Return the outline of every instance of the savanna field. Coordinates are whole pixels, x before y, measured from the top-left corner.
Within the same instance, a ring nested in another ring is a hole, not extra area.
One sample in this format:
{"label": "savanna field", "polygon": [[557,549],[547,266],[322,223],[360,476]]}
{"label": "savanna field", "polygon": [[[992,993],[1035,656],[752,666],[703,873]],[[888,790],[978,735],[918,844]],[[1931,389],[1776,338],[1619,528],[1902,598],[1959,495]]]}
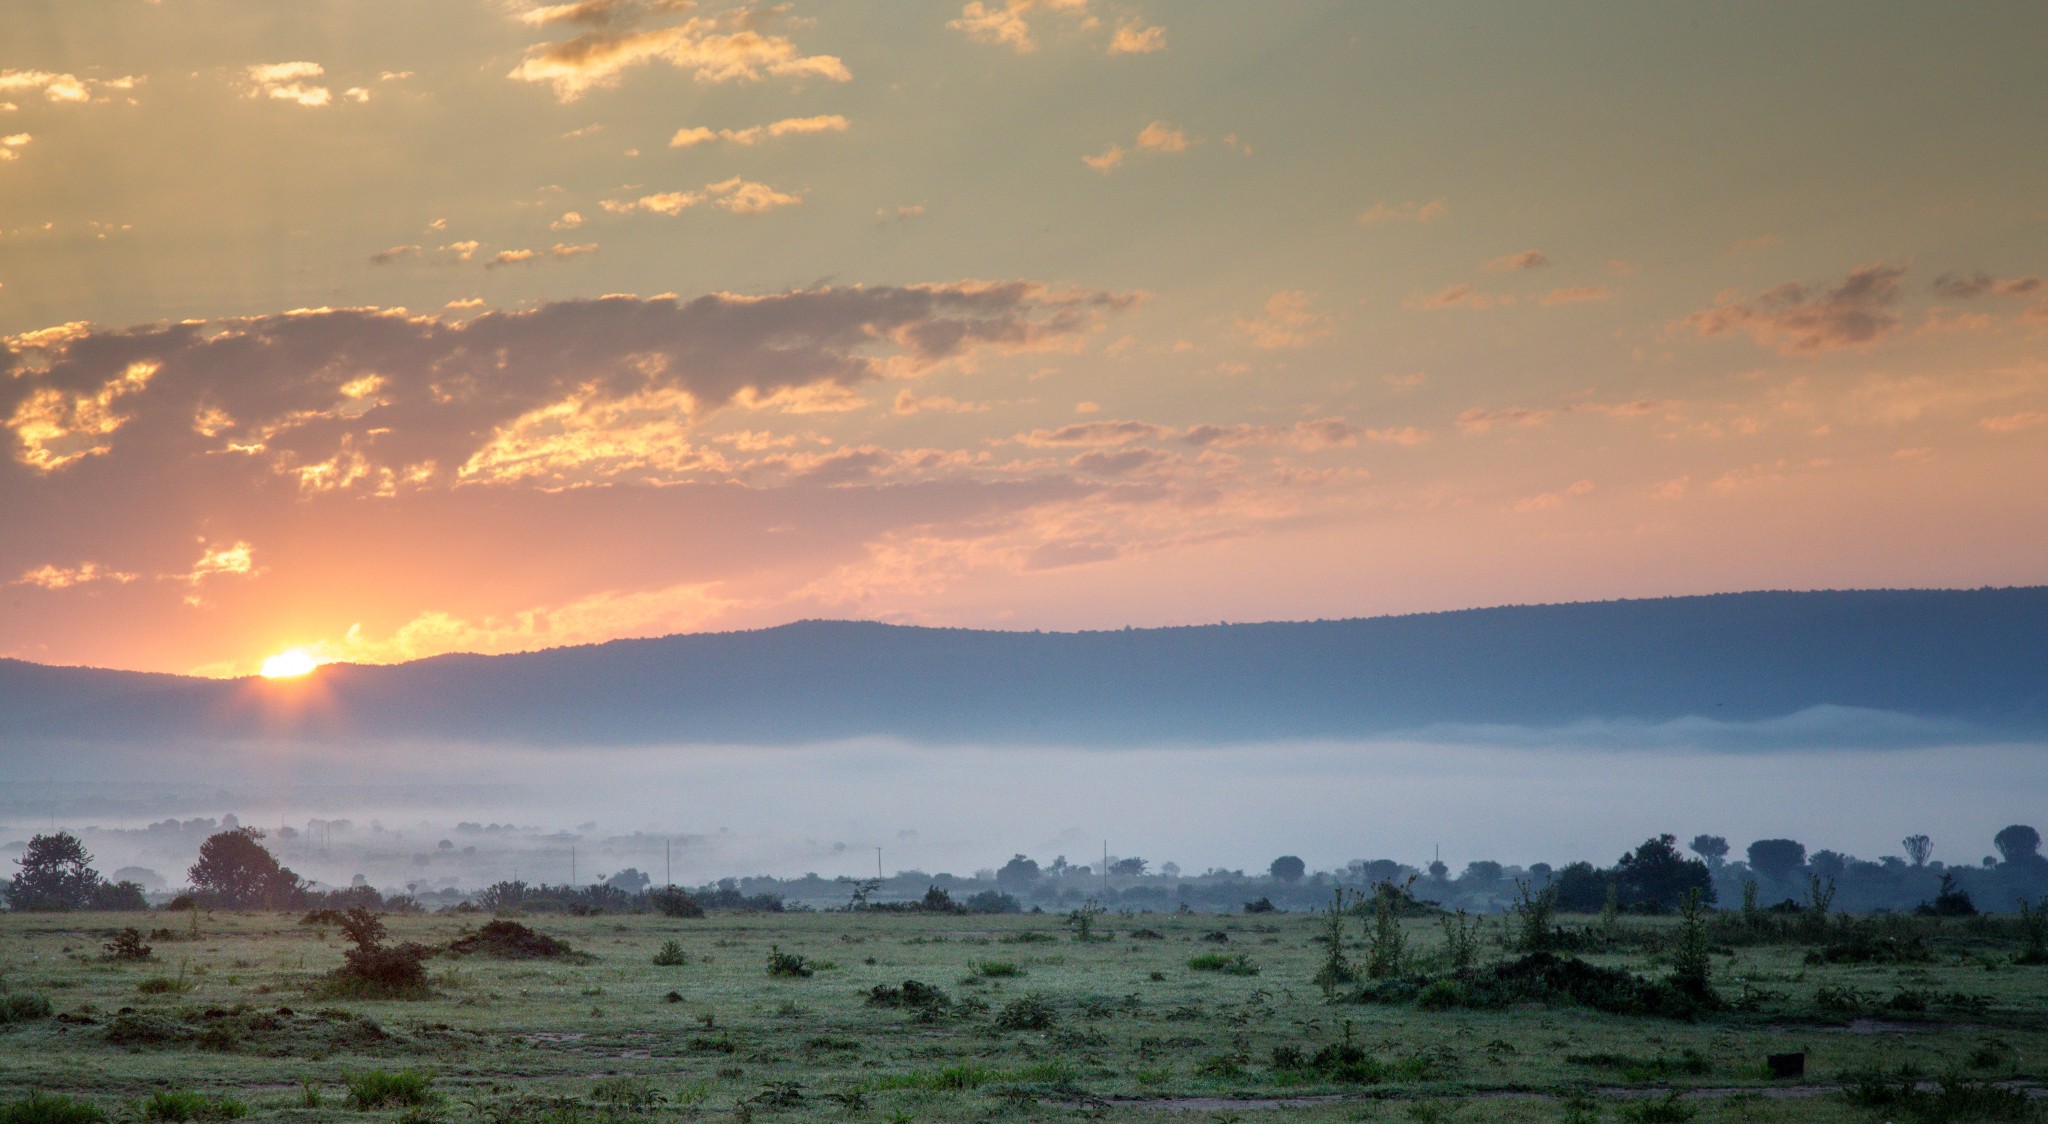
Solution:
{"label": "savanna field", "polygon": [[[387,990],[343,974],[346,915],[184,912],[0,914],[0,1118],[11,1124],[77,1124],[96,1119],[595,1124],[639,1120],[878,1121],[1059,1120],[1826,1121],[2038,1119],[2048,1046],[2048,967],[2036,918],[1811,917],[1725,911],[1684,918],[1566,918],[1534,936],[1526,915],[1471,922],[1413,905],[1332,913],[1000,915],[838,912],[493,917],[483,912],[385,915],[370,948],[432,947],[424,985]],[[1803,1076],[1772,1078],[1766,1055],[1804,1052]]]}

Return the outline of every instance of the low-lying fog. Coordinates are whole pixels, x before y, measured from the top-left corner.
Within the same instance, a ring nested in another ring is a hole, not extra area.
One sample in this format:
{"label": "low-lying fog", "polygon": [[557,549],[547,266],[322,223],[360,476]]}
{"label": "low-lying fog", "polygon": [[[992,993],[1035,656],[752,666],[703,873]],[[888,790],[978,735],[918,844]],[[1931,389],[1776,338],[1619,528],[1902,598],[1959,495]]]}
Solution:
{"label": "low-lying fog", "polygon": [[1580,748],[1520,742],[1391,742],[1137,749],[928,748],[866,742],[789,749],[688,747],[626,750],[551,750],[434,746],[402,750],[216,750],[201,766],[159,754],[149,766],[116,771],[59,753],[10,764],[0,790],[0,842],[15,848],[34,831],[84,830],[102,872],[145,866],[176,886],[197,845],[190,831],[123,832],[167,819],[224,816],[271,831],[279,853],[300,875],[343,886],[359,873],[379,887],[474,888],[501,879],[580,881],[631,866],[690,885],[729,875],[872,875],[878,846],[886,869],[971,874],[1022,852],[1042,862],[1134,856],[1194,873],[1213,867],[1259,871],[1277,854],[1299,854],[1312,870],[1338,868],[1351,859],[1391,858],[1421,867],[1439,852],[1454,872],[1473,860],[1605,863],[1653,833],[1724,835],[1740,850],[1752,838],[1781,836],[1867,858],[1899,853],[1903,835],[1932,835],[1938,860],[1974,865],[2002,825],[2048,820],[2048,774],[2041,745],[1732,752],[1642,744]]}

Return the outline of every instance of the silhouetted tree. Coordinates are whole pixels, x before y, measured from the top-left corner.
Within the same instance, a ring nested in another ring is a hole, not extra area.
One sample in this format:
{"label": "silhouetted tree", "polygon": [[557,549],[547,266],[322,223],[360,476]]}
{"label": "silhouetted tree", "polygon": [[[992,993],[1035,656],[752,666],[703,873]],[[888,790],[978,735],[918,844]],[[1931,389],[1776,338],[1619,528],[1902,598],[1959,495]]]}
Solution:
{"label": "silhouetted tree", "polygon": [[1904,838],[1901,842],[1907,856],[1914,867],[1924,867],[1931,856],[1931,838],[1924,834],[1915,834]]}
{"label": "silhouetted tree", "polygon": [[1306,874],[1306,864],[1301,858],[1291,855],[1284,855],[1273,860],[1268,869],[1272,878],[1285,882],[1294,882],[1300,880]]}
{"label": "silhouetted tree", "polygon": [[186,873],[195,891],[204,899],[225,908],[284,908],[294,904],[302,886],[298,875],[280,865],[274,856],[260,844],[263,833],[248,826],[210,835],[201,845],[198,861]]}
{"label": "silhouetted tree", "polygon": [[1433,860],[1427,867],[1428,873],[1433,880],[1440,882],[1446,880],[1449,872],[1448,866],[1440,860]]}
{"label": "silhouetted tree", "polygon": [[1752,842],[1747,849],[1747,855],[1750,866],[1759,873],[1774,879],[1785,879],[1805,864],[1806,850],[1802,844],[1789,839],[1766,839]]}
{"label": "silhouetted tree", "polygon": [[1569,864],[1557,871],[1553,885],[1556,891],[1556,908],[1562,911],[1578,913],[1593,913],[1601,910],[1606,900],[1610,878],[1607,873],[1596,869],[1588,862],[1580,861]]}
{"label": "silhouetted tree", "polygon": [[1040,866],[1035,862],[1019,852],[996,872],[998,883],[1011,884],[1026,884],[1036,881],[1040,876]]}
{"label": "silhouetted tree", "polygon": [[9,880],[7,891],[9,909],[19,911],[64,911],[90,908],[103,880],[91,866],[92,857],[76,837],[61,831],[51,835],[36,835],[31,838],[21,859],[15,861],[22,869]]}
{"label": "silhouetted tree", "polygon": [[1496,886],[1502,880],[1504,868],[1500,863],[1489,860],[1476,860],[1469,863],[1458,879],[1460,883],[1482,891]]}
{"label": "silhouetted tree", "polygon": [[630,866],[604,880],[604,884],[631,894],[638,894],[651,884],[651,877]]}
{"label": "silhouetted tree", "polygon": [[2013,864],[2032,862],[2040,858],[2041,835],[2031,826],[2013,824],[1999,831],[1994,837],[1994,845],[2006,863]]}
{"label": "silhouetted tree", "polygon": [[1632,852],[1621,857],[1612,873],[1623,907],[1650,906],[1660,909],[1675,909],[1689,892],[1699,892],[1701,902],[1711,904],[1714,898],[1711,876],[1705,863],[1697,859],[1686,859],[1677,848],[1675,835],[1663,834],[1647,840]]}
{"label": "silhouetted tree", "polygon": [[1699,856],[1711,867],[1718,868],[1724,861],[1731,847],[1724,837],[1706,834],[1695,835],[1689,845],[1689,849]]}
{"label": "silhouetted tree", "polygon": [[1126,876],[1143,876],[1146,872],[1148,861],[1138,857],[1116,859],[1109,866],[1109,873],[1113,875]]}
{"label": "silhouetted tree", "polygon": [[1814,852],[1811,856],[1808,864],[1814,873],[1823,878],[1838,879],[1844,874],[1848,861],[1848,857],[1836,851],[1824,849]]}

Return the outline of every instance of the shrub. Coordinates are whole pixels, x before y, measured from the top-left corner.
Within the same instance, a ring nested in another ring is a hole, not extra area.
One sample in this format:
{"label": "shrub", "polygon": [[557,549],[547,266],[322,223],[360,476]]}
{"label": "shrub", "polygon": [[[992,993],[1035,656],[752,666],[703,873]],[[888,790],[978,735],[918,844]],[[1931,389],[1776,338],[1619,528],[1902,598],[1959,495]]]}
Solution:
{"label": "shrub", "polygon": [[1339,987],[1356,981],[1356,975],[1344,951],[1344,891],[1340,888],[1334,891],[1332,904],[1323,911],[1321,940],[1325,946],[1324,960],[1313,979],[1326,998],[1332,998]]}
{"label": "shrub", "polygon": [[240,1101],[229,1098],[212,1099],[195,1092],[180,1090],[159,1090],[137,1106],[144,1119],[172,1124],[185,1124],[192,1121],[220,1121],[238,1119],[248,1114],[248,1107]]}
{"label": "shrub", "polygon": [[803,978],[813,976],[815,968],[804,956],[782,952],[778,946],[771,946],[766,965],[767,974],[773,978]]}
{"label": "shrub", "polygon": [[152,958],[153,948],[144,942],[143,935],[138,929],[130,927],[122,930],[111,939],[103,944],[103,960],[114,962],[146,961]]}
{"label": "shrub", "polygon": [[985,890],[972,895],[965,901],[964,907],[967,912],[981,914],[1004,914],[1021,912],[1021,906],[1014,896],[994,890]]}
{"label": "shrub", "polygon": [[91,1103],[64,1095],[32,1092],[26,1097],[0,1105],[0,1124],[103,1124],[108,1118],[105,1112]]}
{"label": "shrub", "polygon": [[389,1106],[418,1107],[438,1103],[439,1097],[432,1089],[433,1076],[420,1070],[407,1069],[396,1072],[374,1070],[344,1077],[348,1088],[347,1101],[352,1108],[373,1109]]}
{"label": "shrub", "polygon": [[1962,1121],[2028,1121],[2036,1118],[2025,1090],[1952,1075],[1939,1078],[1932,1089],[1923,1088],[1919,1073],[1910,1067],[1901,1067],[1895,1075],[1868,1073],[1850,1078],[1842,1095],[1852,1105],[1925,1122]]}
{"label": "shrub", "polygon": [[696,899],[674,885],[651,891],[647,896],[649,904],[664,916],[680,919],[697,919],[705,916],[705,909]]}
{"label": "shrub", "polygon": [[1245,902],[1243,906],[1244,914],[1261,914],[1277,912],[1277,908],[1268,897],[1262,897],[1253,901]]}
{"label": "shrub", "polygon": [[1640,1101],[1623,1107],[1620,1111],[1622,1118],[1632,1124],[1685,1124],[1697,1116],[1697,1108],[1680,1100],[1680,1092],[1674,1089],[1668,1092],[1663,1098]]}
{"label": "shrub", "polygon": [[1687,890],[1680,903],[1681,921],[1672,951],[1673,985],[1687,994],[1704,998],[1712,995],[1710,951],[1706,929],[1706,909],[1698,890]]}
{"label": "shrub", "polygon": [[1004,961],[983,961],[972,964],[973,972],[985,978],[1014,978],[1024,974],[1023,970],[1017,963]]}
{"label": "shrub", "polygon": [[1057,1022],[1057,1013],[1048,999],[1041,995],[1031,994],[1014,1000],[1007,1004],[998,1012],[993,1021],[995,1028],[1007,1030],[1043,1030],[1052,1028]]}
{"label": "shrub", "polygon": [[364,907],[356,906],[339,915],[338,923],[344,935],[353,945],[344,955],[344,964],[329,974],[327,992],[371,998],[420,997],[429,992],[424,961],[435,954],[436,949],[413,942],[391,946],[383,943],[386,931],[381,919]]}
{"label": "shrub", "polygon": [[900,1007],[926,1010],[944,1008],[950,1004],[950,998],[938,987],[907,978],[900,987],[877,985],[869,991],[866,1003],[871,1006],[886,1007]]}
{"label": "shrub", "polygon": [[1441,918],[1440,923],[1446,938],[1445,954],[1453,971],[1469,968],[1476,957],[1479,933],[1484,919],[1469,917],[1464,910],[1459,910],[1455,915]]}
{"label": "shrub", "polygon": [[1518,880],[1516,884],[1519,899],[1514,906],[1516,925],[1514,948],[1525,955],[1553,951],[1557,942],[1557,930],[1553,920],[1560,892],[1555,884],[1544,886],[1540,891],[1532,892],[1528,882]]}
{"label": "shrub", "polygon": [[13,993],[0,996],[0,1025],[27,1022],[50,1017],[54,1009],[47,997],[37,993]]}
{"label": "shrub", "polygon": [[671,939],[665,942],[651,960],[655,966],[669,967],[686,965],[689,958],[678,941]]}
{"label": "shrub", "polygon": [[1209,953],[1195,956],[1188,961],[1188,966],[1195,971],[1212,971],[1235,976],[1251,976],[1259,974],[1259,967],[1244,953],[1228,955],[1220,953]]}

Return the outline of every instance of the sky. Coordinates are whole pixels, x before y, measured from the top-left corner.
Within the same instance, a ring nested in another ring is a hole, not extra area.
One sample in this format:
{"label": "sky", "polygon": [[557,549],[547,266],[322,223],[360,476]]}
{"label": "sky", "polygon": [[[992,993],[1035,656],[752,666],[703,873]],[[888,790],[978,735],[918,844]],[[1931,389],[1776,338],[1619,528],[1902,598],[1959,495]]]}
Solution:
{"label": "sky", "polygon": [[208,675],[250,674],[278,652],[372,663],[834,617],[965,627],[1066,629],[1355,616],[1496,604],[1792,588],[2048,583],[2048,69],[2038,64],[2048,13],[2038,5],[1259,4],[1091,0],[913,3],[446,0],[31,0],[10,5],[0,62],[0,657]]}

